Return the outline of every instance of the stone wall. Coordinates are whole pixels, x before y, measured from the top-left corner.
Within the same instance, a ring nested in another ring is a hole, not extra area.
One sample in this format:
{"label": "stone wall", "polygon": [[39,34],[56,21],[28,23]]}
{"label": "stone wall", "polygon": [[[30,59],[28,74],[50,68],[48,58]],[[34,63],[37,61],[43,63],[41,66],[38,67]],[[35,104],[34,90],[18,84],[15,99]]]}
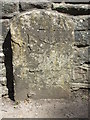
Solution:
{"label": "stone wall", "polygon": [[90,39],[89,41],[90,33],[90,6],[88,3],[80,4],[66,3],[68,4],[62,3],[56,3],[52,1],[44,0],[27,0],[27,2],[23,0],[18,0],[14,2],[5,0],[7,1],[0,2],[0,4],[2,7],[2,15],[0,15],[0,27],[2,24],[2,33],[0,36],[0,82],[3,87],[2,96],[9,94],[10,99],[14,99],[14,94],[16,99],[26,99],[27,97],[34,98],[54,98],[67,97],[70,93],[71,89],[74,90],[82,88],[89,88],[89,72],[90,56],[89,52],[90,46]]}

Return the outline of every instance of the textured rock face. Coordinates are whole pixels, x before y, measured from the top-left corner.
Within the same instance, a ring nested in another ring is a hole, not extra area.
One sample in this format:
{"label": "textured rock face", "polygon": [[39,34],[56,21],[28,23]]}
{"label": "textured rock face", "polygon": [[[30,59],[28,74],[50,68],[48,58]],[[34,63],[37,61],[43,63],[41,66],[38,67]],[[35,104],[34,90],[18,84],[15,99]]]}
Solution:
{"label": "textured rock face", "polygon": [[11,29],[12,39],[13,59],[14,74],[15,82],[15,90],[16,96],[15,94],[15,99],[24,99],[28,96],[32,98],[61,98],[59,97],[66,94],[68,93],[68,89],[69,83],[70,82],[72,78],[73,58],[73,50],[74,34],[73,30],[74,30],[73,26],[73,22],[65,15],[57,12],[41,10],[32,10],[32,11],[20,14],[13,19],[10,27]]}
{"label": "textured rock face", "polygon": [[[80,1],[82,0],[64,0],[64,2],[69,3],[67,2],[76,3],[82,2],[87,3],[90,1],[88,0],[83,1],[85,0]],[[56,3],[61,3],[63,1],[61,0],[50,0]]]}
{"label": "textured rock face", "polygon": [[87,84],[90,84],[89,78],[90,68],[90,43],[89,36],[90,38],[90,15],[85,15],[81,16],[82,15],[78,16],[78,17],[76,16],[72,17],[72,19],[74,23],[75,28],[74,29],[75,42],[74,45],[74,54],[73,58],[74,62],[73,77],[72,85],[70,86],[73,86],[77,88],[89,88],[90,86]]}
{"label": "textured rock face", "polygon": [[6,74],[5,61],[5,56],[3,52],[4,51],[9,51],[4,48],[3,47],[4,42],[6,37],[9,30],[9,20],[7,19],[3,20],[0,20],[0,29],[2,25],[2,31],[1,29],[2,33],[1,35],[0,33],[0,83],[3,87],[2,88],[2,96],[7,95],[8,94],[8,90],[6,86],[7,82],[6,78]]}
{"label": "textured rock face", "polygon": [[52,8],[54,10],[56,10],[63,13],[67,13],[68,14],[77,16],[78,15],[88,15],[90,11],[90,5],[88,4],[84,5],[86,4],[73,4],[72,6],[72,4],[58,3],[53,3]]}
{"label": "textured rock face", "polygon": [[2,14],[0,14],[0,17],[6,18],[10,18],[19,13],[19,1],[17,0],[14,1],[10,0],[3,0],[5,1],[0,1],[0,5],[2,9],[1,8]]}
{"label": "textured rock face", "polygon": [[75,45],[78,46],[82,46],[82,47],[86,46],[90,46],[90,39],[89,41],[90,35],[90,30],[82,31],[83,30],[79,31],[75,31],[75,41],[76,41]]}
{"label": "textured rock face", "polygon": [[20,0],[20,11],[24,11],[35,8],[44,9],[51,9],[51,1],[45,0],[32,0],[34,1],[30,0],[26,0],[28,1],[22,0]]}

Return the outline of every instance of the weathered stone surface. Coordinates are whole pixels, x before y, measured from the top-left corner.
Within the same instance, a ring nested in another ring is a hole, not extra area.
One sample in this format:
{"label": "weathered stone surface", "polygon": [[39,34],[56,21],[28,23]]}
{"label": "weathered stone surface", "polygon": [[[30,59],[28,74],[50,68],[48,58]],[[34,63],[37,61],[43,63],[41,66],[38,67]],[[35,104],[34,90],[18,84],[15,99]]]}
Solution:
{"label": "weathered stone surface", "polygon": [[53,5],[52,9],[55,10],[59,11],[60,12],[66,13],[72,15],[88,15],[90,12],[90,5],[88,4],[67,4],[63,3],[57,4],[59,3],[53,3]]}
{"label": "weathered stone surface", "polygon": [[[0,35],[0,63],[1,69],[0,70],[3,72],[1,74],[3,75],[1,76],[3,80],[3,76],[5,81],[6,73],[6,69],[4,63],[5,62],[4,59],[5,57],[3,51],[3,45],[5,41],[5,39],[7,35],[10,28],[9,27],[9,20],[8,19],[2,20],[1,18],[0,22],[0,26],[2,26],[2,35]],[[0,81],[4,81],[2,80],[0,80]]]}
{"label": "weathered stone surface", "polygon": [[82,83],[71,83],[71,86],[72,90],[85,89],[86,89],[90,88],[90,84]]}
{"label": "weathered stone surface", "polygon": [[20,7],[20,11],[25,11],[33,8],[46,9],[51,8],[51,2],[48,0],[32,0],[34,1],[30,0],[24,1],[26,0],[20,0],[20,4],[19,2]]}
{"label": "weathered stone surface", "polygon": [[74,32],[75,36],[75,45],[79,47],[83,47],[88,46],[90,45],[90,38],[89,40],[90,36],[90,31],[76,31]]}
{"label": "weathered stone surface", "polygon": [[78,17],[76,16],[71,16],[72,19],[74,23],[75,31],[81,31],[90,30],[90,15],[83,15],[79,16]]}
{"label": "weathered stone surface", "polygon": [[69,14],[72,16],[70,16],[74,23],[75,29],[76,30],[80,30],[78,31],[82,30],[80,31],[84,30],[82,31],[86,30],[90,30],[90,13],[89,15],[90,11],[90,5],[88,4],[69,4],[61,3],[59,4],[53,3],[53,5],[52,9],[55,10],[56,10],[63,13]]}
{"label": "weathered stone surface", "polygon": [[1,41],[5,42],[4,41],[8,32],[10,28],[9,26],[10,24],[10,20],[8,19],[0,19],[0,26],[2,26],[2,34],[0,38],[0,42]]}
{"label": "weathered stone surface", "polygon": [[4,80],[5,83],[6,79],[4,79],[6,73],[4,63],[4,56],[2,48],[2,44],[3,44],[1,41],[2,40],[0,36],[0,85]]}
{"label": "weathered stone surface", "polygon": [[28,96],[32,98],[60,98],[60,96],[63,96],[68,95],[69,91],[68,90],[68,86],[69,82],[72,78],[73,55],[73,51],[74,33],[73,23],[71,19],[66,15],[57,12],[41,10],[34,10],[21,14],[13,19],[11,25],[10,25],[12,37],[13,61],[14,72],[15,84],[15,99],[24,99]]}
{"label": "weathered stone surface", "polygon": [[6,86],[2,86],[2,97],[7,96],[8,96],[8,88]]}
{"label": "weathered stone surface", "polygon": [[[84,88],[83,84],[81,84],[82,83],[86,84],[90,83],[89,80],[88,76],[89,76],[88,72],[89,73],[90,66],[89,68],[90,58],[90,54],[89,50],[90,52],[90,47],[84,46],[80,45],[82,46],[75,47],[73,57],[74,66],[73,71],[73,77],[72,81],[73,79],[72,83],[78,83],[78,84],[75,84],[77,88],[78,85],[78,89],[80,87],[81,88],[81,87]],[[80,86],[79,85],[80,82],[80,85]]]}
{"label": "weathered stone surface", "polygon": [[0,63],[4,63],[4,56],[3,51],[0,47]]}
{"label": "weathered stone surface", "polygon": [[0,84],[6,85],[6,70],[4,64],[5,63],[0,63]]}
{"label": "weathered stone surface", "polygon": [[75,65],[81,65],[85,63],[89,63],[90,61],[90,55],[89,50],[90,52],[90,47],[80,47],[82,48],[75,47],[73,54],[74,53],[73,55],[74,57],[73,56]]}
{"label": "weathered stone surface", "polygon": [[9,0],[3,0],[5,1],[0,1],[0,6],[2,6],[2,16],[0,16],[1,17],[5,18],[6,17],[10,18],[17,14],[18,14],[19,10],[19,1],[17,0],[13,1],[11,0],[7,1]]}
{"label": "weathered stone surface", "polygon": [[2,87],[0,83],[0,118],[2,118],[1,115],[2,117],[1,110],[2,104],[1,106],[2,100]]}
{"label": "weathered stone surface", "polygon": [[[83,3],[81,2],[86,3],[88,2],[89,4],[90,1],[88,0],[64,0],[65,3],[66,2],[77,3],[75,2],[80,3],[78,2]],[[53,2],[58,3],[56,2],[60,3],[63,2],[63,0],[50,0]]]}
{"label": "weathered stone surface", "polygon": [[[84,64],[80,66],[75,66],[73,70],[73,79],[72,83],[85,83],[83,84],[88,83],[86,84],[90,83],[90,81],[88,79],[88,74],[89,66],[86,64]],[[79,86],[78,85],[78,87],[79,87]]]}
{"label": "weathered stone surface", "polygon": [[[2,96],[7,95],[8,94],[8,90],[6,86],[7,86],[6,72],[5,61],[4,62],[5,58],[3,51],[3,45],[6,40],[5,40],[7,35],[10,28],[9,27],[9,20],[7,19],[3,20],[5,19],[1,19],[0,22],[1,29],[0,38],[0,83],[2,86]],[[5,49],[4,47],[4,50],[5,51],[8,51],[6,50]],[[10,54],[10,53],[9,52],[9,54]]]}

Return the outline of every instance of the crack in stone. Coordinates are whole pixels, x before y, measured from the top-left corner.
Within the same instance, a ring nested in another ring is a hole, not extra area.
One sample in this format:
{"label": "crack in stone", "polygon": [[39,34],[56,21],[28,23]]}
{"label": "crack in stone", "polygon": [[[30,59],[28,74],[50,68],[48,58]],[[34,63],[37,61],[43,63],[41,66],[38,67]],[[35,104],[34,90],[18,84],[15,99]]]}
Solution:
{"label": "crack in stone", "polygon": [[32,49],[31,50],[29,39],[29,35],[27,34],[28,39],[28,43],[27,48],[28,46],[30,53]]}
{"label": "crack in stone", "polygon": [[12,40],[11,41],[16,44],[20,47],[22,46],[18,43]]}
{"label": "crack in stone", "polygon": [[77,30],[73,30],[76,31],[89,31],[90,29],[89,28],[87,29],[82,29],[78,30],[80,29]]}
{"label": "crack in stone", "polygon": [[41,70],[29,70],[30,73],[41,72],[43,71]]}
{"label": "crack in stone", "polygon": [[85,48],[90,46],[90,45],[73,45],[76,46],[78,48],[83,48],[84,47]]}

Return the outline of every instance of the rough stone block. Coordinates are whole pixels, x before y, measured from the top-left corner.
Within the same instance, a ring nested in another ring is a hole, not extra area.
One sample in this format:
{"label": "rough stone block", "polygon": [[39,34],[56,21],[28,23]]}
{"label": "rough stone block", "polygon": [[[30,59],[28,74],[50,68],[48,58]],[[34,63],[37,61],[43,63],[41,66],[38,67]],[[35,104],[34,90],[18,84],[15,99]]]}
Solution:
{"label": "rough stone block", "polygon": [[13,61],[14,74],[15,82],[15,99],[18,100],[22,100],[28,98],[26,97],[37,98],[60,98],[60,96],[66,97],[65,96],[65,95],[69,95],[69,88],[68,90],[69,85],[69,81],[70,81],[72,77],[73,56],[73,52],[74,32],[73,23],[71,19],[69,19],[69,16],[53,11],[37,10],[33,10],[21,14],[15,17],[12,21],[10,26],[11,30],[12,39]]}
{"label": "rough stone block", "polygon": [[82,31],[86,30],[90,30],[90,13],[89,15],[90,11],[90,5],[88,4],[67,4],[63,3],[57,4],[59,3],[55,4],[57,3],[53,3],[53,7],[52,8],[53,10],[57,10],[57,11],[71,15],[70,17],[71,17],[74,23],[75,30],[80,30],[78,31],[82,30],[80,31],[84,30]]}
{"label": "rough stone block", "polygon": [[[64,2],[70,2],[68,3],[72,2],[70,3],[77,3],[75,2],[79,3],[80,1],[80,3],[84,2],[85,3],[89,3],[89,0],[64,0]],[[63,2],[63,0],[51,0],[52,2],[59,3]]]}
{"label": "rough stone block", "polygon": [[34,1],[30,0],[26,0],[28,1],[22,0],[20,0],[20,4],[19,2],[20,7],[20,11],[25,11],[33,8],[46,9],[51,8],[51,2],[47,0],[32,0]]}
{"label": "rough stone block", "polygon": [[79,47],[83,47],[88,46],[90,45],[90,31],[89,30],[87,31],[76,31],[74,32],[75,36],[75,45]]}
{"label": "rough stone block", "polygon": [[2,6],[2,16],[0,16],[1,17],[6,18],[10,18],[17,14],[19,11],[19,1],[17,0],[14,1],[10,0],[3,0],[5,1],[0,1],[0,6]]}
{"label": "rough stone block", "polygon": [[0,51],[0,63],[4,63],[4,56],[3,51]]}
{"label": "rough stone block", "polygon": [[5,63],[0,63],[0,83],[1,83],[5,84],[4,83],[6,84],[6,70],[4,64]]}
{"label": "rough stone block", "polygon": [[[2,18],[0,21],[0,26],[2,26],[2,35],[0,35],[0,63],[1,69],[0,69],[2,72],[1,74],[2,76],[1,75],[2,79],[4,77],[5,79],[6,75],[6,71],[4,63],[4,59],[5,57],[3,51],[3,45],[6,37],[10,28],[9,27],[9,20],[7,19],[3,20]],[[1,79],[1,81],[2,81],[2,80]]]}
{"label": "rough stone block", "polygon": [[82,65],[86,63],[88,64],[90,61],[90,54],[89,50],[90,52],[90,47],[80,47],[82,48],[75,47],[74,54],[73,53],[74,58],[73,56],[73,60],[76,66],[77,65]]}
{"label": "rough stone block", "polygon": [[4,96],[8,96],[8,90],[6,86],[2,86],[2,98]]}
{"label": "rough stone block", "polygon": [[78,17],[76,16],[71,16],[72,19],[74,23],[74,27],[76,28],[74,28],[76,32],[77,31],[81,31],[90,30],[90,15],[83,15],[79,16]]}
{"label": "rough stone block", "polygon": [[86,84],[90,83],[90,81],[88,79],[88,72],[89,66],[86,64],[84,64],[80,66],[75,66],[73,70],[73,79],[72,83],[86,83]]}
{"label": "rough stone block", "polygon": [[10,20],[8,19],[0,19],[0,26],[2,26],[2,35],[0,37],[0,41],[3,41],[3,43],[5,39],[8,32],[10,28],[9,26],[10,24]]}
{"label": "rough stone block", "polygon": [[8,93],[8,90],[6,86],[7,86],[6,72],[5,62],[4,64],[5,61],[4,62],[5,59],[5,57],[3,51],[8,51],[4,48],[4,50],[3,49],[3,45],[6,40],[5,40],[9,30],[10,29],[9,24],[9,19],[0,19],[1,32],[0,35],[0,83],[2,86],[2,96],[5,95],[9,94]]}
{"label": "rough stone block", "polygon": [[89,88],[90,90],[90,84],[86,83],[88,84],[84,83],[71,83],[71,86],[72,90],[76,91],[80,89],[88,89]]}
{"label": "rough stone block", "polygon": [[80,15],[88,15],[90,11],[90,5],[88,4],[67,4],[63,3],[57,4],[59,3],[53,3],[52,9],[55,10],[59,11],[60,12],[66,13],[72,15],[77,15],[75,16]]}

